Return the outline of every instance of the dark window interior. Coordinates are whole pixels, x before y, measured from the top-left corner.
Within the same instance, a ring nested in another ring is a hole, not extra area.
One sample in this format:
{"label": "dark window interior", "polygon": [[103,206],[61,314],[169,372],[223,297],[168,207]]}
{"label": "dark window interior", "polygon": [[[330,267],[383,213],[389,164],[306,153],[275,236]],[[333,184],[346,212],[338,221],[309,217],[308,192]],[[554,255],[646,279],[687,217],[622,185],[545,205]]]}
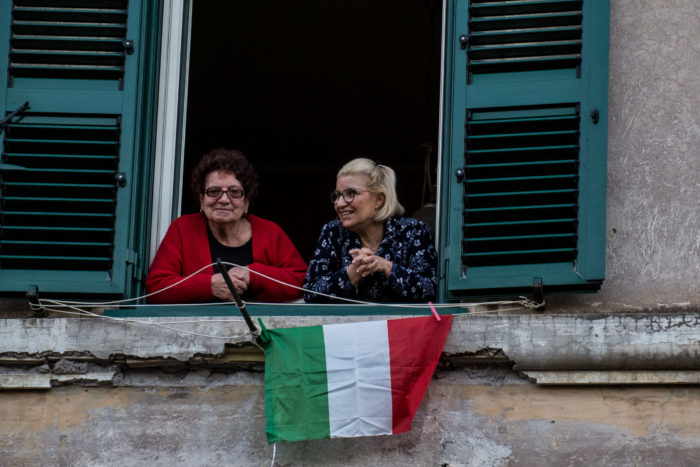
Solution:
{"label": "dark window interior", "polygon": [[430,200],[435,179],[438,131],[441,6],[440,0],[327,0],[248,2],[195,0],[193,9],[182,210],[184,214],[198,209],[189,190],[190,171],[200,157],[212,148],[221,146],[243,150],[260,173],[260,194],[251,206],[251,212],[281,224],[308,262],[323,224],[335,217],[327,194],[335,188],[335,174],[346,161],[364,155],[392,167],[397,171],[399,199],[411,216]]}

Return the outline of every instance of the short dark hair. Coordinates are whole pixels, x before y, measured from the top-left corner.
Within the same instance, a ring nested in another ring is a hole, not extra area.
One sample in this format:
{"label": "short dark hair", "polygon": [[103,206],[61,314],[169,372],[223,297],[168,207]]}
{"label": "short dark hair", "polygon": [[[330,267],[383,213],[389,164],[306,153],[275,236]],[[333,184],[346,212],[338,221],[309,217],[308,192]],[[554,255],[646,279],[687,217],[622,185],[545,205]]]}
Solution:
{"label": "short dark hair", "polygon": [[212,150],[201,158],[197,165],[192,172],[191,185],[192,192],[195,200],[200,200],[199,196],[203,193],[205,180],[208,175],[215,171],[220,171],[234,174],[241,183],[245,192],[246,199],[250,202],[256,197],[258,188],[258,175],[256,170],[241,151],[237,150],[222,148],[217,148]]}

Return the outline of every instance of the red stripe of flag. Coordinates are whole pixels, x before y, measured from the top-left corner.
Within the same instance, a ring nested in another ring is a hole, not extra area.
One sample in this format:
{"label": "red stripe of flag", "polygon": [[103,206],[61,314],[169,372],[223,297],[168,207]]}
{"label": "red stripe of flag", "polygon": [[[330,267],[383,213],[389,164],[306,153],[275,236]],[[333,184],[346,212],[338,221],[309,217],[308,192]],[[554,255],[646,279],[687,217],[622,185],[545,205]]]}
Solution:
{"label": "red stripe of flag", "polygon": [[393,434],[409,431],[412,420],[428,386],[438,362],[445,340],[450,328],[452,315],[444,315],[439,323],[433,316],[403,319],[387,320],[388,328],[392,392]]}

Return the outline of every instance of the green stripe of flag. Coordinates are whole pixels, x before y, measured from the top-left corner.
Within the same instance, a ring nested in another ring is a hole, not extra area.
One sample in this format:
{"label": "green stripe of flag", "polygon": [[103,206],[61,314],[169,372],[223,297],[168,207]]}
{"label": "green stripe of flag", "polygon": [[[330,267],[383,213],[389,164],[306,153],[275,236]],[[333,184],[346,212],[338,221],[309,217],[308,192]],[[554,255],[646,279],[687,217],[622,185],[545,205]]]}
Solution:
{"label": "green stripe of flag", "polygon": [[279,440],[289,441],[326,438],[330,437],[327,372],[323,328],[319,326],[298,328],[288,328],[269,330],[268,334],[274,345],[268,345],[266,349],[265,384],[266,423],[268,442],[273,443]]}

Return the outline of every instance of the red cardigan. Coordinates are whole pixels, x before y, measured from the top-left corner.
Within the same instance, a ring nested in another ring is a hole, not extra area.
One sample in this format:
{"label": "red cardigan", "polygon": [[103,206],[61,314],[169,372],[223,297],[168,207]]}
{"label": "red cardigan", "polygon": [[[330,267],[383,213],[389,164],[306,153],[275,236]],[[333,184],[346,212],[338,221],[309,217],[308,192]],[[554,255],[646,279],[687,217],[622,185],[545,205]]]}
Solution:
{"label": "red cardigan", "polygon": [[[212,262],[207,233],[206,218],[200,213],[180,216],[170,226],[155,256],[146,281],[146,290],[149,294],[175,283]],[[252,237],[253,263],[248,266],[251,271],[256,271],[284,282],[299,286],[303,283],[307,266],[295,246],[279,226],[273,222],[248,214],[247,219],[251,223]],[[148,298],[148,303],[188,303],[216,301],[211,289],[211,278],[214,273],[213,265],[180,284]],[[301,297],[300,291],[275,282],[251,272],[248,288],[254,301],[278,302],[294,300]]]}

